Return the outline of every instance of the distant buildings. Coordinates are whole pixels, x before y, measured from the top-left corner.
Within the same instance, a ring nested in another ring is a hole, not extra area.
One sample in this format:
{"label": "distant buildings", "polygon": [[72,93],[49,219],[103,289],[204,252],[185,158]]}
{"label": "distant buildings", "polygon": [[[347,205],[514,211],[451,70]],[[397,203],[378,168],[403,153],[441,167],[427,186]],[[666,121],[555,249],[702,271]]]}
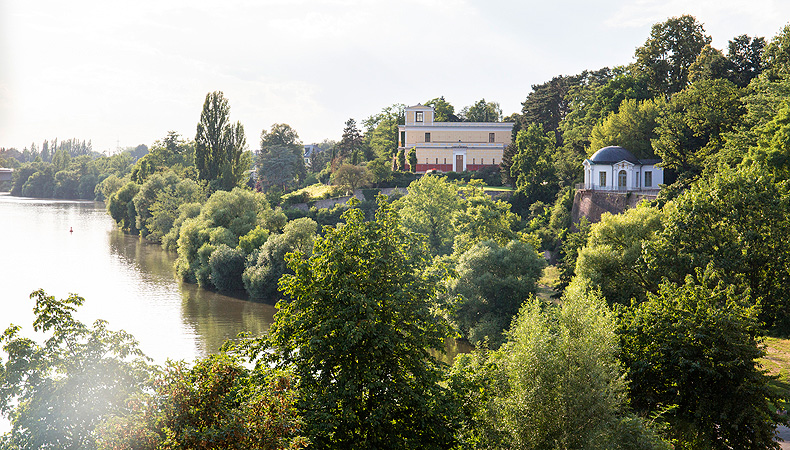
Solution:
{"label": "distant buildings", "polygon": [[309,170],[311,168],[312,162],[313,157],[322,151],[318,145],[313,144],[304,145],[304,152],[303,156],[305,165]]}
{"label": "distant buildings", "polygon": [[501,163],[505,148],[510,144],[513,123],[471,122],[434,122],[435,112],[433,107],[418,104],[405,109],[405,125],[399,125],[399,150],[403,149],[407,155],[412,148],[416,149],[417,163],[416,172],[422,173],[433,169],[444,172],[452,171],[461,172],[466,170],[475,171],[487,166],[495,166]]}
{"label": "distant buildings", "polygon": [[584,185],[579,188],[590,190],[625,191],[658,190],[660,184],[664,184],[664,170],[656,165],[662,161],[658,159],[637,159],[630,151],[618,146],[608,146],[600,149],[589,158],[584,160]]}

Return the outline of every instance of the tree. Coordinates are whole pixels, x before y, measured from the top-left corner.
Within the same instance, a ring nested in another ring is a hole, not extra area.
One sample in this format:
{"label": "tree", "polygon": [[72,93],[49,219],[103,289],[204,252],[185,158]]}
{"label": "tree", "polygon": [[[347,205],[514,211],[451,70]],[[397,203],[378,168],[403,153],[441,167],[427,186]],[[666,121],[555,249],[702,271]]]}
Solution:
{"label": "tree", "polygon": [[706,35],[702,24],[698,22],[693,16],[685,15],[671,18],[664,22],[653,25],[650,35],[644,45],[638,48],[635,53],[636,61],[634,65],[636,72],[643,75],[647,78],[649,87],[654,96],[662,95],[668,96],[684,89],[688,83],[689,68],[696,60],[703,48],[711,42],[711,37]]}
{"label": "tree", "polygon": [[353,194],[354,191],[359,188],[367,185],[370,181],[370,174],[364,166],[355,166],[347,164],[343,164],[335,171],[332,177],[332,183],[339,186],[346,186],[349,191]]}
{"label": "tree", "polygon": [[535,293],[537,282],[546,264],[544,259],[531,245],[518,241],[512,241],[503,247],[493,241],[487,240],[477,243],[460,257],[456,266],[457,278],[450,279],[448,289],[451,296],[460,296],[452,315],[462,335],[474,345],[479,345],[485,338],[492,348],[497,348],[504,340],[502,333],[509,328],[511,320],[517,313],[523,302]]}
{"label": "tree", "polygon": [[239,122],[231,124],[229,120],[230,107],[221,90],[206,94],[200,121],[197,126],[197,132],[195,140],[195,161],[199,178],[208,181],[212,190],[230,190],[245,183],[247,179],[247,171],[251,164],[251,157],[246,150],[246,140],[243,127]]}
{"label": "tree", "polygon": [[258,157],[259,170],[258,176],[267,188],[278,187],[284,190],[292,188],[302,181],[306,175],[306,169],[303,156],[304,149],[296,131],[287,124],[274,123],[269,131],[263,130],[261,136],[260,151]]}
{"label": "tree", "polygon": [[632,99],[624,100],[617,113],[612,113],[601,122],[593,127],[590,137],[590,152],[594,152],[604,147],[612,145],[620,146],[629,150],[638,158],[651,158],[655,157],[651,141],[657,137],[656,130],[658,124],[657,120],[666,103],[662,98],[640,101]]}
{"label": "tree", "polygon": [[292,301],[281,301],[269,334],[284,363],[292,364],[300,382],[298,407],[305,420],[305,431],[316,448],[450,448],[454,442],[446,413],[447,390],[439,385],[440,366],[428,350],[440,351],[447,331],[442,321],[429,307],[438,285],[421,274],[428,263],[425,244],[399,225],[397,215],[384,197],[380,197],[375,220],[366,223],[362,209],[351,208],[342,215],[343,226],[324,229],[324,236],[317,239],[311,256],[305,259],[298,251],[288,258],[288,266],[295,273],[281,278],[280,288]]}
{"label": "tree", "polygon": [[427,241],[432,255],[445,255],[451,252],[455,234],[452,220],[455,213],[462,211],[462,202],[456,185],[448,182],[446,178],[433,175],[426,175],[412,182],[409,186],[407,195],[396,201],[395,206],[398,210],[401,222],[404,228],[427,236]]}
{"label": "tree", "polygon": [[715,164],[710,162],[723,147],[725,133],[733,130],[739,123],[744,111],[740,90],[728,80],[718,79],[698,81],[679,93],[673,96],[668,105],[657,119],[658,125],[655,131],[658,137],[653,142],[654,151],[662,160],[662,164],[665,168],[676,169],[679,173],[688,172],[693,175],[700,174],[703,170],[715,168]]}
{"label": "tree", "polygon": [[357,127],[355,120],[350,117],[346,122],[341,139],[335,147],[336,156],[333,159],[333,167],[337,167],[344,162],[348,162],[354,165],[359,164],[361,158],[365,152],[365,142],[361,132]]}
{"label": "tree", "polygon": [[405,171],[406,163],[406,155],[405,150],[402,148],[398,150],[396,162],[397,162],[397,170],[400,171]]}
{"label": "tree", "polygon": [[502,112],[498,102],[486,102],[484,98],[471,105],[463,108],[460,113],[462,120],[466,122],[501,122]]}
{"label": "tree", "polygon": [[112,417],[100,426],[98,433],[99,450],[132,450],[170,448],[206,449],[210,448],[237,449],[294,450],[304,447],[308,442],[299,434],[302,424],[295,407],[295,393],[292,376],[288,373],[270,369],[259,365],[253,370],[245,368],[246,359],[224,351],[196,361],[192,368],[183,362],[168,361],[164,371],[156,377],[155,392],[142,395],[130,403],[130,411]]}
{"label": "tree", "polygon": [[[558,76],[549,81],[539,85],[532,85],[532,90],[523,103],[522,113],[523,127],[533,124],[541,124],[546,132],[558,132],[559,124],[570,111],[570,105],[566,97],[571,85],[576,83],[579,77]],[[555,145],[561,145],[561,135],[556,134]]]}
{"label": "tree", "polygon": [[127,398],[142,393],[148,379],[154,372],[132,336],[122,331],[115,332],[107,329],[107,322],[98,320],[90,327],[74,319],[73,314],[85,300],[74,294],[63,300],[58,300],[39,289],[29,296],[35,300],[33,330],[46,336],[42,344],[19,335],[20,327],[11,325],[0,338],[7,359],[0,364],[0,411],[11,421],[12,429],[6,439],[4,448],[25,450],[52,449],[96,449],[94,431],[99,423],[111,414],[117,414],[124,410]]}
{"label": "tree", "polygon": [[523,305],[508,334],[508,340],[499,351],[487,353],[483,351],[457,357],[450,376],[450,386],[464,406],[464,428],[460,431],[468,449],[669,449],[670,445],[663,441],[638,418],[627,412],[627,387],[622,376],[622,368],[617,358],[616,319],[601,297],[586,292],[584,285],[575,284],[566,291],[560,307],[534,298]]}
{"label": "tree", "polygon": [[703,270],[710,264],[724,281],[737,287],[738,292],[749,291],[753,300],[760,302],[759,319],[770,329],[785,332],[790,328],[790,279],[782,274],[790,272],[790,254],[786,244],[790,239],[790,190],[787,183],[774,179],[769,168],[757,161],[750,161],[737,168],[720,167],[715,175],[703,177],[674,201],[664,207],[663,227],[654,240],[644,243],[643,256],[649,272],[679,285],[683,284],[687,276],[696,276],[697,270]]}
{"label": "tree", "polygon": [[430,106],[434,107],[435,116],[434,119],[435,122],[459,122],[460,118],[455,115],[455,108],[441,96],[441,97],[432,99],[424,103],[425,106]]}
{"label": "tree", "polygon": [[399,139],[399,132],[398,125],[403,125],[405,122],[405,105],[401,104],[394,104],[385,108],[379,113],[373,115],[362,121],[365,128],[365,138],[367,142],[367,146],[372,153],[370,160],[374,157],[385,157],[390,158],[397,152]]}
{"label": "tree", "polygon": [[701,51],[694,63],[689,68],[689,72],[688,79],[691,84],[699,80],[710,80],[724,78],[728,78],[730,71],[730,62],[725,57],[722,52],[707,44]]}
{"label": "tree", "polygon": [[490,196],[483,191],[481,180],[471,180],[469,184],[459,190],[462,201],[462,210],[453,214],[452,223],[455,230],[455,237],[452,251],[457,255],[464,253],[475,244],[484,240],[492,240],[503,246],[512,240],[523,240],[524,236],[514,231],[516,224],[520,221],[520,217],[511,211],[509,204],[501,200],[492,200]]}
{"label": "tree", "polygon": [[765,39],[761,37],[751,38],[746,35],[740,35],[729,41],[727,59],[730,65],[730,73],[728,78],[737,86],[742,88],[747,86],[751,80],[758,76],[763,71],[763,54],[765,46]]}
{"label": "tree", "polygon": [[511,177],[516,180],[515,188],[522,193],[530,204],[536,201],[550,202],[557,191],[553,165],[551,159],[552,155],[556,149],[553,133],[545,132],[542,125],[533,123],[525,130],[519,131],[516,141],[517,150],[510,169]]}
{"label": "tree", "polygon": [[779,445],[774,440],[776,426],[788,421],[777,412],[783,409],[784,401],[768,387],[768,378],[755,360],[766,353],[759,345],[761,333],[757,317],[758,309],[747,294],[737,294],[733,286],[716,279],[715,271],[699,269],[696,280],[689,276],[682,284],[663,283],[657,294],[649,293],[647,301],[626,311],[621,326],[621,359],[628,369],[632,406],[642,414],[662,413],[670,426],[669,433],[676,443],[676,449],[778,449]]}
{"label": "tree", "polygon": [[412,147],[409,152],[408,155],[409,166],[410,170],[412,173],[416,172],[418,159],[417,158],[416,148]]}
{"label": "tree", "polygon": [[661,273],[648,271],[642,253],[644,243],[656,238],[656,234],[662,230],[662,215],[658,209],[645,205],[641,205],[622,214],[614,215],[606,213],[601,217],[601,221],[591,225],[586,245],[578,251],[575,272],[576,276],[584,279],[597,288],[610,304],[619,303],[626,306],[631,304],[632,300],[643,301],[647,291],[655,291]]}
{"label": "tree", "polygon": [[763,67],[770,79],[776,79],[790,74],[790,24],[786,24],[780,31],[769,43],[765,48],[763,55]]}
{"label": "tree", "polygon": [[244,285],[249,295],[254,298],[260,298],[274,300],[277,294],[277,283],[284,273],[293,273],[287,269],[285,258],[287,253],[298,251],[307,257],[311,254],[318,225],[314,220],[305,217],[289,221],[281,234],[272,234],[260,249],[255,263],[244,270],[243,279]]}

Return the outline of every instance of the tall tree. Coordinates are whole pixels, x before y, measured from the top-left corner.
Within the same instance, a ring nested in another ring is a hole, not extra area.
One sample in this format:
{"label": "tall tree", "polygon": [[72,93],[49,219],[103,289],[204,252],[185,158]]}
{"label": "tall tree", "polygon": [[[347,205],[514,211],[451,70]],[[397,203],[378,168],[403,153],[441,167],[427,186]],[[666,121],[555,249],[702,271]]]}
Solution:
{"label": "tall tree", "polygon": [[727,58],[730,64],[730,80],[739,87],[744,87],[748,85],[750,81],[761,73],[763,68],[763,55],[766,43],[764,38],[760,37],[751,38],[746,35],[740,35],[729,41]]}
{"label": "tall tree", "polygon": [[551,132],[546,133],[542,125],[533,123],[525,130],[520,131],[516,140],[517,153],[513,157],[510,176],[516,180],[516,189],[525,195],[529,203],[540,200],[546,202],[552,201],[556,188],[556,179],[551,158],[556,148],[553,133]]}
{"label": "tall tree", "polygon": [[306,175],[306,168],[303,156],[303,146],[296,131],[288,124],[274,123],[269,131],[263,130],[261,134],[260,150],[258,156],[258,176],[266,187],[276,186],[285,190],[293,187],[303,180]]}
{"label": "tall tree", "polygon": [[690,277],[681,284],[663,283],[657,294],[649,294],[646,302],[625,311],[620,332],[622,349],[620,358],[628,369],[631,403],[637,412],[645,415],[659,413],[669,424],[668,434],[675,442],[675,448],[684,450],[701,449],[779,449],[779,444],[774,441],[776,425],[787,423],[787,418],[780,415],[785,403],[768,385],[769,378],[760,368],[756,360],[766,354],[759,344],[761,339],[756,305],[744,294],[737,294],[734,287],[718,280],[714,272],[698,270],[697,281]]}
{"label": "tall tree", "polygon": [[365,153],[365,143],[361,132],[357,127],[356,122],[353,118],[349,118],[346,122],[341,139],[335,146],[335,158],[333,158],[333,166],[335,168],[344,162],[349,162],[353,164],[358,164],[361,156]]}
{"label": "tall tree", "polygon": [[432,99],[426,102],[425,105],[434,107],[435,113],[434,122],[457,122],[461,119],[456,115],[454,106],[447,102],[443,96],[440,97]]}
{"label": "tall tree", "polygon": [[652,143],[656,154],[662,158],[664,167],[678,170],[680,174],[687,172],[693,175],[698,174],[707,168],[715,168],[715,164],[711,164],[710,160],[723,148],[725,133],[733,130],[740,122],[741,117],[745,111],[741,98],[741,90],[725,78],[715,80],[701,80],[674,96],[656,120],[659,124],[655,131],[658,137]]}
{"label": "tall tree", "polygon": [[207,93],[197,130],[195,141],[195,161],[199,178],[208,182],[212,190],[230,190],[246,181],[246,171],[250,165],[250,157],[246,151],[246,140],[243,127],[239,122],[231,125],[229,117],[230,108],[228,102],[221,91]]}
{"label": "tall tree", "polygon": [[693,16],[685,15],[671,18],[664,22],[653,25],[650,36],[642,47],[637,48],[635,53],[636,61],[634,65],[636,71],[646,76],[653,95],[663,95],[668,96],[684,89],[688,83],[689,68],[696,60],[705,45],[710,44],[712,38],[706,34],[702,24],[698,22]]}
{"label": "tall tree", "polygon": [[306,259],[298,252],[289,256],[288,265],[295,275],[285,275],[280,282],[281,290],[293,300],[278,303],[279,310],[269,333],[284,362],[292,364],[300,380],[298,407],[305,419],[305,430],[316,449],[375,448],[450,448],[454,440],[445,409],[448,392],[439,384],[440,366],[428,350],[441,350],[446,331],[444,323],[428,306],[438,287],[436,280],[427,279],[422,273],[429,261],[424,243],[401,226],[392,207],[381,196],[375,220],[366,222],[363,211],[354,207],[343,214],[343,225],[336,228],[325,228],[323,237],[317,239],[311,256]]}
{"label": "tall tree", "polygon": [[790,74],[790,24],[783,27],[780,31],[770,42],[765,48],[763,59],[764,67],[766,71],[771,79],[776,79]]}
{"label": "tall tree", "polygon": [[502,116],[502,112],[498,102],[488,102],[483,98],[472,105],[465,107],[461,110],[460,115],[465,122],[499,122]]}

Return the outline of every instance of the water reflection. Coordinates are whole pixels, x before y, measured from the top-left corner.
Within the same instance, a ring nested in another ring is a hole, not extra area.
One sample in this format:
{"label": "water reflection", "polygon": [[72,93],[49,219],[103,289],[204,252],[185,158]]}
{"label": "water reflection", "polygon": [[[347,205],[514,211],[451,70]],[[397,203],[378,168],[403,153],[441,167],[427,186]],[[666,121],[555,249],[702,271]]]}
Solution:
{"label": "water reflection", "polygon": [[203,289],[193,284],[176,281],[173,270],[173,264],[176,258],[174,253],[164,251],[159,245],[116,231],[110,234],[110,249],[139,272],[146,275],[148,282],[164,287],[170,286],[179,293],[182,324],[198,339],[195,343],[197,355],[204,355],[216,352],[226,340],[235,338],[238,334],[244,332],[256,336],[266,333],[277,309],[271,304],[251,302],[246,299],[246,295],[242,292],[235,295],[226,295]]}
{"label": "water reflection", "polygon": [[[11,322],[23,326],[24,333],[30,331],[32,320],[32,302],[27,298],[31,292],[40,288],[61,299],[75,292],[87,300],[78,311],[77,318],[88,324],[99,318],[108,320],[111,330],[125,329],[140,341],[141,349],[160,363],[168,358],[189,360],[217,351],[226,339],[231,339],[241,332],[260,335],[267,331],[276,310],[273,304],[247,301],[242,294],[237,297],[219,294],[176,280],[172,268],[176,255],[162,250],[160,246],[119,232],[106,212],[103,203],[31,199],[0,195],[0,332]],[[449,340],[444,360],[450,362],[455,354],[468,350],[466,344]]]}

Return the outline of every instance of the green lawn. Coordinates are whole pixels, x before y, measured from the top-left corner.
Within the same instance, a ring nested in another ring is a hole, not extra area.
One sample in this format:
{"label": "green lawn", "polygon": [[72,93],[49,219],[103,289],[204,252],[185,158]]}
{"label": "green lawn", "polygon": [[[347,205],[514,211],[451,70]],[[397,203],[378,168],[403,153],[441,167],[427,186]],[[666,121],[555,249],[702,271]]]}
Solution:
{"label": "green lawn", "polygon": [[773,386],[785,395],[790,395],[790,339],[783,339],[770,337],[765,339],[766,356],[758,360],[763,369],[767,370],[769,374],[778,376],[778,378],[772,382]]}
{"label": "green lawn", "polygon": [[551,297],[555,292],[553,288],[557,281],[559,276],[559,271],[556,266],[549,265],[544,269],[542,277],[538,281],[536,296],[545,300],[552,300]]}

